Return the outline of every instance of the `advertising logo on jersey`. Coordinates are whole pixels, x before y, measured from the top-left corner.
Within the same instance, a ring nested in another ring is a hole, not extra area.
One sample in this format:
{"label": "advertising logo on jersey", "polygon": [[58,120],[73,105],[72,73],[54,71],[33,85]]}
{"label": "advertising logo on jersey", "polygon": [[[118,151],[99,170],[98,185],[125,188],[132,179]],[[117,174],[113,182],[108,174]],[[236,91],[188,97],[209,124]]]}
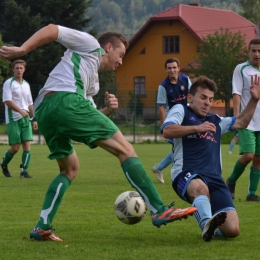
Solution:
{"label": "advertising logo on jersey", "polygon": [[206,131],[205,133],[197,133],[191,134],[186,137],[189,139],[206,139],[212,142],[217,143],[217,141],[214,137],[214,133],[210,131]]}
{"label": "advertising logo on jersey", "polygon": [[181,91],[185,91],[185,89],[186,89],[184,85],[181,85],[180,87]]}
{"label": "advertising logo on jersey", "polygon": [[[197,132],[199,133],[195,133],[188,135],[189,140],[190,139],[206,139],[215,143],[217,143],[216,138],[215,140],[214,133],[211,131],[207,131],[203,133]],[[202,123],[198,121],[197,120],[194,116],[193,116],[191,116],[189,117],[190,125],[197,125]]]}

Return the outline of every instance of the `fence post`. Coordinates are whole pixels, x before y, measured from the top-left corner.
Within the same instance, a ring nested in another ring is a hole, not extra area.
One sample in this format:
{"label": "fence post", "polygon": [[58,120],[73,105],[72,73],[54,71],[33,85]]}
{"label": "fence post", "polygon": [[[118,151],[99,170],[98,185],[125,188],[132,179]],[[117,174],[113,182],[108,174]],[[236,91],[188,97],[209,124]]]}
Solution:
{"label": "fence post", "polygon": [[159,91],[156,91],[155,102],[155,142],[159,141],[157,139],[157,126],[158,128],[157,123],[158,120],[157,115],[158,110],[157,103],[157,92]]}
{"label": "fence post", "polygon": [[[38,132],[38,144],[41,144],[41,135],[39,129]],[[42,87],[42,85],[38,85],[38,94],[39,92]],[[36,119],[37,121],[37,118]]]}
{"label": "fence post", "polygon": [[134,86],[134,101],[133,116],[133,143],[135,143],[136,139],[136,125],[135,127],[136,123],[136,91]]}

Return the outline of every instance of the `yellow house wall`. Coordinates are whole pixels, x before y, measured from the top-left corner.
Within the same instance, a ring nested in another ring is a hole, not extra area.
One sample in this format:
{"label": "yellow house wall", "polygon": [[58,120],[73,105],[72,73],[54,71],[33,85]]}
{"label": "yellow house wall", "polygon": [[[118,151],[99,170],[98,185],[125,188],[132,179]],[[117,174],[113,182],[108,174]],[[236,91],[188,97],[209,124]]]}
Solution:
{"label": "yellow house wall", "polygon": [[[176,20],[170,25],[169,21],[159,21],[153,24],[150,28],[139,40],[125,56],[123,59],[123,65],[117,69],[116,76],[117,86],[118,90],[125,90],[133,92],[134,88],[134,77],[139,76],[145,76],[146,80],[146,96],[141,98],[145,108],[154,107],[156,97],[156,92],[160,83],[165,79],[167,75],[164,66],[165,60],[172,57],[177,57],[180,61],[180,67],[184,67],[190,62],[192,62],[197,55],[197,45],[199,42],[190,31],[189,32],[181,22]],[[175,35],[180,37],[180,53],[176,54],[163,54],[163,36],[171,36]],[[145,47],[145,54],[140,54],[140,53]],[[151,100],[155,101],[151,102]]]}

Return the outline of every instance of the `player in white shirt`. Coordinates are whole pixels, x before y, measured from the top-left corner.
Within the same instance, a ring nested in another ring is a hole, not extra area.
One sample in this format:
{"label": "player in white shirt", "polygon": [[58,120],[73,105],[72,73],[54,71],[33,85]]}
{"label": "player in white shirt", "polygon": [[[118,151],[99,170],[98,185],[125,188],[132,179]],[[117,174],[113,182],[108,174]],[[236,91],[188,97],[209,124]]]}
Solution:
{"label": "player in white shirt", "polygon": [[[231,174],[227,179],[226,183],[234,200],[235,196],[235,186],[237,181],[244,171],[247,165],[252,161],[252,165],[250,168],[249,179],[248,194],[246,198],[246,201],[260,202],[260,198],[255,194],[258,188],[260,177],[260,102],[259,102],[254,114],[254,115],[247,128],[239,130],[239,137],[240,155],[242,155],[237,161]],[[232,83],[233,91],[234,115],[237,116],[240,112],[244,110],[250,99],[250,88],[251,82],[250,80],[252,75],[256,75],[260,76],[260,39],[254,39],[250,41],[248,49],[249,51],[249,60],[236,66],[235,70],[234,70]]]}
{"label": "player in white shirt", "polygon": [[[5,154],[1,163],[2,170],[3,174],[7,177],[12,177],[12,176],[8,168],[8,164],[12,159],[14,155],[18,152],[21,144],[23,148],[22,159],[22,163],[20,166],[21,171],[20,173],[20,177],[25,178],[33,178],[28,172],[28,168],[30,163],[31,156],[30,147],[30,142],[32,139],[32,129],[31,122],[28,120],[33,117],[33,102],[29,83],[23,79],[23,75],[25,71],[26,66],[26,62],[23,60],[17,60],[13,62],[13,72],[14,76],[5,81],[3,87],[3,91],[2,100],[5,104],[5,118],[10,148]],[[33,127],[35,130],[38,129],[37,122],[33,122]]]}
{"label": "player in white shirt", "polygon": [[48,240],[63,241],[53,233],[51,226],[54,217],[59,207],[64,194],[77,175],[79,168],[79,161],[72,145],[71,140],[84,143],[91,148],[99,146],[117,157],[129,183],[136,189],[144,199],[152,215],[152,223],[157,227],[192,214],[197,210],[194,206],[184,209],[176,209],[165,206],[151,180],[146,173],[144,168],[132,146],[115,125],[107,116],[111,115],[118,106],[117,98],[113,94],[105,93],[105,108],[97,111],[92,98],[99,90],[98,70],[104,70],[113,71],[122,64],[122,60],[125,54],[128,44],[126,40],[121,34],[110,32],[102,34],[97,40],[89,34],[60,26],[50,24],[37,32],[20,47],[11,47],[3,46],[0,50],[0,58],[9,59],[23,55],[42,45],[56,40],[67,48],[61,60],[51,73],[45,85],[41,91],[35,103],[36,111],[36,117],[40,131],[44,136],[51,153],[48,158],[57,160],[60,172],[50,185],[47,191],[38,223],[30,233],[30,237],[39,240]]}

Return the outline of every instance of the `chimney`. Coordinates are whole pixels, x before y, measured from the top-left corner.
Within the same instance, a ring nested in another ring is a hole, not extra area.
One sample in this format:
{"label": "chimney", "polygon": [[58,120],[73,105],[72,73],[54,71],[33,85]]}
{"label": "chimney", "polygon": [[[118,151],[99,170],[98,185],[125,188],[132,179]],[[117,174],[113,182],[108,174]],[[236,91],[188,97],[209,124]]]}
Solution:
{"label": "chimney", "polygon": [[194,6],[201,7],[201,3],[189,3],[190,6]]}

